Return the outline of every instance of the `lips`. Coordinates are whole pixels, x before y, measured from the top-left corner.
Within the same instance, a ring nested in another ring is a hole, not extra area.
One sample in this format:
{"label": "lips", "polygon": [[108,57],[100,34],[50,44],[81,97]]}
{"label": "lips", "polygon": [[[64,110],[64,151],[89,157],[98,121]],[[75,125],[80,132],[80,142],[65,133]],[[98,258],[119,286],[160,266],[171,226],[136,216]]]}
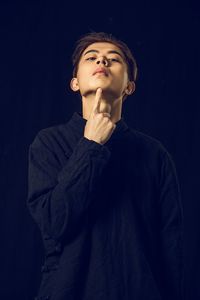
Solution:
{"label": "lips", "polygon": [[107,77],[108,75],[108,73],[106,69],[102,68],[97,68],[93,74],[94,75],[97,73],[102,73],[106,75]]}

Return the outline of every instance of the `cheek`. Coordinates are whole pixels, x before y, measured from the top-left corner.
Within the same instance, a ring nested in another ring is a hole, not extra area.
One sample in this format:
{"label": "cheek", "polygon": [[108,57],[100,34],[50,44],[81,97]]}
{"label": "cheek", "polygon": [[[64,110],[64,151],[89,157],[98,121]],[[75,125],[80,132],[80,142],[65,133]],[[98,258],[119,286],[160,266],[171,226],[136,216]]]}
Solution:
{"label": "cheek", "polygon": [[117,79],[115,81],[119,82],[117,83],[121,85],[122,85],[122,86],[127,84],[128,80],[128,76],[126,72],[127,71],[121,70],[119,70],[118,74],[115,78]]}
{"label": "cheek", "polygon": [[91,69],[91,68],[85,66],[81,68],[79,68],[78,74],[77,72],[77,77],[79,81],[84,81],[88,79],[91,75],[92,70]]}
{"label": "cheek", "polygon": [[126,70],[124,70],[123,73],[123,85],[127,85],[128,81],[128,74]]}

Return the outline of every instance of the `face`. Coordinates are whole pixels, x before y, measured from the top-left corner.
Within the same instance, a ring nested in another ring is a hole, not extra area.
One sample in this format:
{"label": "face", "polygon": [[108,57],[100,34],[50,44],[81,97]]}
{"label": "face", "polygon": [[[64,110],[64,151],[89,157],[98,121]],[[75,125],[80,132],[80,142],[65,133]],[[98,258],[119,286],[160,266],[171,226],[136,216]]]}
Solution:
{"label": "face", "polygon": [[[87,96],[88,94],[96,92],[97,88],[101,87],[104,93],[110,96],[117,98],[121,97],[124,93],[131,94],[134,90],[134,83],[128,80],[127,65],[126,65],[124,56],[122,52],[118,47],[111,43],[103,42],[98,42],[90,45],[85,49],[80,59],[78,68],[77,77],[72,79],[71,84],[71,88],[75,91],[80,91],[82,96]],[[94,72],[99,71],[96,73]]]}

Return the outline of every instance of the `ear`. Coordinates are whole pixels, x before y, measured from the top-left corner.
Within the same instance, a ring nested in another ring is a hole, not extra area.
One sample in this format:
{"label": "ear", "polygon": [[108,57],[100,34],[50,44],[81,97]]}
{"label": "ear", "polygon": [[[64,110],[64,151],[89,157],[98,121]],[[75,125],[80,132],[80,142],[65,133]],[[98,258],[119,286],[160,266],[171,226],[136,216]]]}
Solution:
{"label": "ear", "polygon": [[136,87],[134,81],[129,81],[127,86],[125,90],[125,94],[130,95],[134,93]]}
{"label": "ear", "polygon": [[79,87],[77,78],[72,78],[70,82],[70,86],[73,91],[75,92],[79,90]]}

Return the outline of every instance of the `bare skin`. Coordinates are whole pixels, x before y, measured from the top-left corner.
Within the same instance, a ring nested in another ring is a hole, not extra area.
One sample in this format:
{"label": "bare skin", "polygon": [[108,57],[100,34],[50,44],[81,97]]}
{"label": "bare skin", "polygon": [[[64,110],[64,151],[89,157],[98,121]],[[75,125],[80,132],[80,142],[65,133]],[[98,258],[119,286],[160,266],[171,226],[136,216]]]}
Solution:
{"label": "bare skin", "polygon": [[84,135],[87,139],[92,140],[102,145],[108,141],[114,130],[116,126],[111,120],[110,117],[110,113],[106,112],[100,112],[100,105],[101,101],[102,89],[98,87],[96,94],[92,111],[91,112],[89,119],[87,121],[84,132]]}
{"label": "bare skin", "polygon": [[[80,59],[78,68],[77,77],[72,79],[70,85],[73,91],[80,91],[82,98],[82,104],[83,118],[87,120],[84,132],[84,136],[87,138],[103,145],[111,136],[116,126],[115,123],[121,119],[121,113],[122,109],[123,97],[125,94],[129,95],[133,93],[135,89],[135,85],[134,82],[129,80],[127,70],[127,66],[122,52],[115,44],[104,42],[98,42],[90,45],[85,49]],[[93,74],[97,68],[103,68],[108,74],[101,73]]]}

